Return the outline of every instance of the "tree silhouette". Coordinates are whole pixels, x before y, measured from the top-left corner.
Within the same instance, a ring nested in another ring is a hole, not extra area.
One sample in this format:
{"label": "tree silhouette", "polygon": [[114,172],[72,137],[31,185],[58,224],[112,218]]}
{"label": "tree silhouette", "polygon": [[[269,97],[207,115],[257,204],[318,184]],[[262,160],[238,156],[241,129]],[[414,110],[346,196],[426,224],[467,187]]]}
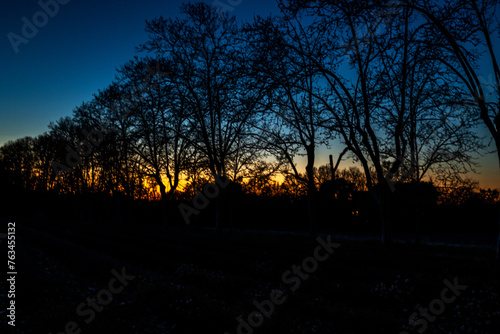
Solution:
{"label": "tree silhouette", "polygon": [[[141,46],[141,50],[156,54],[172,64],[172,72],[176,74],[173,80],[178,97],[187,110],[189,126],[194,137],[191,143],[202,159],[200,167],[205,166],[215,178],[226,178],[230,176],[228,170],[231,160],[235,163],[235,158],[243,147],[251,147],[241,143],[247,139],[249,125],[254,115],[260,93],[258,87],[251,87],[246,70],[245,49],[240,37],[239,28],[234,17],[220,16],[216,9],[206,4],[198,3],[196,4],[182,4],[181,9],[184,19],[169,19],[159,18],[147,22],[146,30],[151,36],[150,40]],[[216,227],[219,232],[222,228],[222,196],[216,198]]]}
{"label": "tree silhouette", "polygon": [[166,201],[172,198],[178,187],[181,173],[185,171],[188,165],[192,160],[192,149],[189,138],[191,129],[186,126],[187,114],[183,103],[176,99],[173,88],[166,72],[161,72],[149,75],[150,68],[157,68],[161,59],[137,59],[120,68],[120,77],[122,96],[126,96],[125,102],[125,110],[132,122],[132,128],[128,140],[131,151],[141,169],[140,173],[145,176],[154,179],[159,187],[162,201],[163,215],[163,225],[168,227],[166,208]]}
{"label": "tree silhouette", "polygon": [[[307,186],[309,227],[311,235],[315,235],[317,231],[316,205],[317,187],[315,176],[315,167],[316,151],[318,146],[327,144],[325,128],[329,120],[317,97],[324,93],[318,78],[311,57],[320,57],[321,51],[315,43],[316,36],[313,31],[296,20],[284,17],[280,18],[257,18],[254,24],[247,27],[250,43],[253,47],[253,69],[255,78],[266,90],[266,97],[264,103],[266,110],[257,126],[256,136],[263,142],[266,148],[285,166],[284,172],[292,175],[300,182]],[[296,155],[302,155],[306,157],[305,175],[301,174],[296,166]]]}
{"label": "tree silhouette", "polygon": [[[436,59],[444,65],[458,77],[460,81],[467,89],[469,98],[461,102],[464,104],[476,108],[477,114],[488,130],[495,144],[498,157],[500,164],[500,69],[494,47],[492,36],[499,28],[495,16],[497,1],[493,0],[481,1],[472,0],[462,1],[452,1],[442,5],[427,0],[415,1],[404,0],[402,4],[420,14],[429,23],[429,43],[436,49]],[[482,81],[481,71],[487,70],[485,65],[478,67],[478,63],[481,59],[480,54],[484,50],[491,67],[492,79],[490,83]],[[497,247],[497,257],[500,261],[500,214],[499,216],[499,231]]]}

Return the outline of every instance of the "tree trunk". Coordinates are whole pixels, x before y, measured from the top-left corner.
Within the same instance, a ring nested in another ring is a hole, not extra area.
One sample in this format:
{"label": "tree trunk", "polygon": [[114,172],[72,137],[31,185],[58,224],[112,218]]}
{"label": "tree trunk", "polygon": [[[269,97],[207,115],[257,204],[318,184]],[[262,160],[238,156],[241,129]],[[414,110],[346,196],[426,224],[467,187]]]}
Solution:
{"label": "tree trunk", "polygon": [[417,247],[420,243],[420,223],[419,204],[419,195],[420,181],[417,181],[416,185],[415,198],[415,214],[414,212],[415,218],[415,240],[414,242]]}
{"label": "tree trunk", "polygon": [[496,258],[499,263],[500,261],[500,207],[499,205],[498,214],[498,236],[496,250]]}
{"label": "tree trunk", "polygon": [[226,176],[219,176],[214,173],[214,178],[216,186],[219,188],[219,193],[215,200],[216,200],[216,232],[218,233],[222,232],[223,227],[225,223],[224,218],[225,220],[224,212],[225,206],[224,208],[226,193],[226,189],[230,182],[229,178]]}
{"label": "tree trunk", "polygon": [[330,168],[331,178],[332,181],[335,180],[335,169],[333,163],[333,156],[331,155],[329,155]]}
{"label": "tree trunk", "polygon": [[222,232],[223,224],[223,189],[220,189],[220,192],[216,199],[216,232],[218,233]]}
{"label": "tree trunk", "polygon": [[313,183],[312,185],[309,185],[308,194],[308,210],[309,230],[310,234],[313,238],[317,237],[317,215],[316,208],[316,188]]}
{"label": "tree trunk", "polygon": [[169,227],[169,223],[167,215],[167,198],[166,189],[165,185],[160,181],[162,180],[157,178],[157,182],[160,188],[161,198],[162,218],[162,227],[166,229],[170,228]]}
{"label": "tree trunk", "polygon": [[379,210],[379,214],[381,226],[381,245],[388,245],[392,243],[391,223],[390,216],[390,208],[389,195],[382,190],[381,193],[376,193],[378,192],[372,189],[371,193],[376,202],[377,206]]}
{"label": "tree trunk", "polygon": [[166,194],[164,197],[162,194],[161,204],[162,202],[162,226],[164,229],[168,229],[169,227],[169,220],[167,214],[167,201]]}
{"label": "tree trunk", "polygon": [[307,154],[307,163],[306,167],[307,183],[308,209],[308,220],[309,230],[311,237],[315,238],[317,235],[316,202],[315,204],[316,196],[316,186],[314,178],[314,174],[315,146],[312,144],[306,148]]}

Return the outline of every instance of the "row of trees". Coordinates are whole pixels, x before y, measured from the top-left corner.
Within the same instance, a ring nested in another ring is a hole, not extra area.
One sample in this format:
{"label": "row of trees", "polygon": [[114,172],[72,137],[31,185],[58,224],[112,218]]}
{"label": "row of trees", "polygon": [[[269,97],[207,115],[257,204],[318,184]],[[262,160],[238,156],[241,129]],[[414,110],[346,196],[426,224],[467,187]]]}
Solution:
{"label": "row of trees", "polygon": [[[500,145],[499,86],[500,76],[491,39],[496,1],[453,1],[442,4],[424,0],[386,1],[280,1],[281,16],[257,19],[242,26],[236,20],[203,3],[181,5],[181,18],[172,19],[158,18],[145,23],[150,39],[137,49],[143,54],[119,68],[116,81],[74,110],[73,115],[50,125],[50,131],[33,141],[26,139],[4,145],[2,156],[20,154],[16,146],[33,146],[32,152],[37,152],[36,178],[23,178],[24,185],[69,192],[100,191],[142,198],[152,196],[152,189],[157,187],[164,203],[181,187],[197,187],[203,179],[218,177],[259,187],[259,177],[268,177],[278,172],[307,190],[310,233],[316,230],[315,208],[319,171],[315,165],[318,149],[336,143],[346,148],[326,168],[335,177],[341,158],[348,157],[360,164],[365,184],[379,207],[383,242],[390,242],[390,213],[393,200],[393,179],[404,174],[407,181],[419,182],[431,178],[438,182],[467,173],[477,165],[471,154],[486,147],[475,129],[481,123],[487,126],[496,145]],[[484,50],[493,63],[494,84],[489,97],[477,71]],[[32,171],[22,162],[28,155],[9,160],[9,170]],[[306,160],[305,172],[296,167],[299,156]],[[63,165],[75,167],[56,178],[54,172],[66,169]],[[224,211],[222,201],[217,199],[217,217]],[[217,228],[222,228],[222,218],[217,218]]]}

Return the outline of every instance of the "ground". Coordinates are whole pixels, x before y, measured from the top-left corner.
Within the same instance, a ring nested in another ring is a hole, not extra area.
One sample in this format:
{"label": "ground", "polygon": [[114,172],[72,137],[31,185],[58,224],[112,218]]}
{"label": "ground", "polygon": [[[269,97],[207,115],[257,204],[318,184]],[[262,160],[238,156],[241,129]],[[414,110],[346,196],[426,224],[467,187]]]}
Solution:
{"label": "ground", "polygon": [[[75,321],[82,333],[333,333],[417,333],[409,324],[410,315],[421,306],[428,307],[433,300],[440,299],[447,280],[452,284],[457,282],[462,288],[454,301],[445,304],[444,312],[427,320],[425,332],[422,324],[415,327],[425,333],[497,333],[500,328],[500,269],[490,248],[473,247],[417,246],[410,244],[398,244],[382,247],[377,241],[359,241],[332,236],[340,246],[305,279],[298,279],[301,283],[293,293],[290,288],[295,286],[281,276],[295,264],[300,266],[305,259],[314,255],[319,242],[306,234],[260,233],[246,231],[215,233],[211,231],[176,228],[165,230],[158,227],[123,226],[95,226],[65,222],[30,221],[17,223],[17,238],[16,333],[61,333],[70,321]],[[79,305],[98,295],[102,289],[109,289],[109,283],[115,276],[112,271],[132,276],[122,290],[112,295],[113,300],[87,324],[89,317],[76,314]],[[283,290],[281,305],[273,305],[267,317],[254,317],[254,327],[239,326],[238,317],[251,322],[248,316],[258,308],[253,304],[269,300],[272,291]],[[4,324],[6,312],[3,304],[0,313]],[[328,232],[320,235],[326,241]],[[2,279],[2,294],[6,288]]]}

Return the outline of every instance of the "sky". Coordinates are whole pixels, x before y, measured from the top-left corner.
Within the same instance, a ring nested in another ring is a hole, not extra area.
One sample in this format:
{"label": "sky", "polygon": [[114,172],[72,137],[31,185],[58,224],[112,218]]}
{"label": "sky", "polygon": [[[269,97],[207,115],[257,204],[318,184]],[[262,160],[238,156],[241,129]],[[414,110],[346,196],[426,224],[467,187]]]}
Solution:
{"label": "sky", "polygon": [[[110,84],[116,73],[115,69],[137,55],[135,48],[146,41],[148,36],[144,31],[146,19],[152,19],[158,16],[173,17],[179,15],[179,8],[183,1],[179,0],[123,0],[119,1],[75,0],[58,0],[65,5],[59,5],[58,11],[43,24],[43,16],[36,14],[42,9],[38,0],[3,0],[3,8],[9,8],[0,14],[0,33],[1,37],[0,56],[0,145],[9,140],[27,136],[35,136],[47,130],[47,125],[63,116],[71,115],[73,108],[92,98],[92,94]],[[242,0],[238,6],[233,6],[231,13],[241,18],[250,20],[255,13],[266,15],[270,13],[275,6],[273,2],[262,0]],[[33,35],[26,43],[17,45],[18,53],[9,39],[14,34],[23,37],[23,17],[33,24],[34,16],[40,25],[36,34],[26,28],[25,31]],[[41,3],[50,3],[54,0],[42,0]],[[211,5],[214,1],[205,1]]]}
{"label": "sky", "polygon": [[[149,38],[144,31],[145,21],[159,16],[176,17],[183,0],[123,0],[119,1],[73,0],[3,0],[3,10],[0,14],[0,144],[26,136],[36,136],[48,130],[48,124],[62,117],[71,115],[74,108],[91,99],[93,94],[109,85],[116,75],[116,68],[139,54],[134,49]],[[255,15],[266,15],[278,12],[276,4],[271,0],[211,0],[204,2],[214,5],[226,4],[229,13],[242,20],[251,21]],[[493,153],[481,158],[481,174],[471,176],[479,180],[481,186],[500,188],[500,172],[497,159]],[[318,166],[328,162],[328,154],[336,155],[335,147],[333,151],[318,152]],[[28,24],[37,23],[36,30],[30,30]],[[51,15],[40,14],[44,6]],[[350,164],[347,160],[342,166],[346,167]]]}

